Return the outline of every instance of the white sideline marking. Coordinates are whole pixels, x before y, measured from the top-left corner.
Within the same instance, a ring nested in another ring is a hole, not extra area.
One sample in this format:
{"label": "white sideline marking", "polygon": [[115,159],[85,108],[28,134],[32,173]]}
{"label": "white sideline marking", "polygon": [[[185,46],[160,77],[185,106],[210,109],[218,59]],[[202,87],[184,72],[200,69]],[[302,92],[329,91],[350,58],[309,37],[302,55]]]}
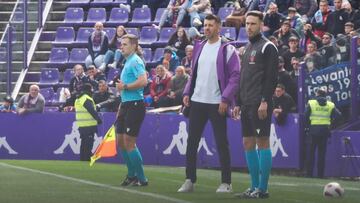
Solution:
{"label": "white sideline marking", "polygon": [[190,202],[183,200],[170,197],[162,195],[146,192],[143,192],[135,190],[128,189],[120,187],[113,186],[95,182],[76,178],[71,177],[44,171],[17,166],[12,165],[0,162],[0,166],[26,171],[39,174],[55,177],[66,180],[69,180],[73,182],[76,182],[84,184],[89,185],[105,188],[114,190],[128,192],[133,194],[151,197],[157,199],[158,199],[179,203],[190,203]]}

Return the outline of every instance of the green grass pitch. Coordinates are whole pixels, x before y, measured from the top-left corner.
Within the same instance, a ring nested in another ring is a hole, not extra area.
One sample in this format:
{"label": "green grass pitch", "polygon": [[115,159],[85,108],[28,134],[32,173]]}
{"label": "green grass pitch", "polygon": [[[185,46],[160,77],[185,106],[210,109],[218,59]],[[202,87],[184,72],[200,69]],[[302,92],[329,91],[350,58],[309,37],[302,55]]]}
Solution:
{"label": "green grass pitch", "polygon": [[[281,176],[271,176],[269,190],[271,198],[264,200],[244,200],[235,198],[234,193],[245,191],[249,184],[249,178],[247,174],[232,172],[232,178],[234,194],[217,194],[214,192],[220,183],[220,172],[215,170],[198,170],[198,181],[195,186],[195,192],[182,194],[176,192],[184,180],[184,168],[151,166],[145,166],[145,172],[149,180],[149,187],[121,187],[120,184],[126,173],[126,166],[118,164],[95,163],[90,169],[88,163],[73,161],[43,161],[21,160],[0,160],[0,203],[70,203],[105,203],[109,202],[124,203],[139,203],[152,202],[150,203],[175,202],[184,203],[189,202],[204,203],[227,202],[272,202],[281,203],[292,202],[296,203],[343,202],[355,203],[360,202],[360,183],[355,181],[345,181],[330,179],[315,179]],[[333,181],[339,182],[345,190],[345,197],[340,199],[329,199],[322,196],[323,185]]]}

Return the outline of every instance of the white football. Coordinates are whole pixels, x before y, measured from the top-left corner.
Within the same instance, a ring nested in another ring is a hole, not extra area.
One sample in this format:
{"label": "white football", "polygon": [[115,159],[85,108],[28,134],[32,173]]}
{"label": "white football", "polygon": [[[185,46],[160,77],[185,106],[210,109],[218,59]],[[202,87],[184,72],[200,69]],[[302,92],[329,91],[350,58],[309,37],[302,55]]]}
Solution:
{"label": "white football", "polygon": [[330,182],[324,186],[323,195],[325,197],[340,198],[344,196],[344,190],[340,185],[339,183],[335,182]]}

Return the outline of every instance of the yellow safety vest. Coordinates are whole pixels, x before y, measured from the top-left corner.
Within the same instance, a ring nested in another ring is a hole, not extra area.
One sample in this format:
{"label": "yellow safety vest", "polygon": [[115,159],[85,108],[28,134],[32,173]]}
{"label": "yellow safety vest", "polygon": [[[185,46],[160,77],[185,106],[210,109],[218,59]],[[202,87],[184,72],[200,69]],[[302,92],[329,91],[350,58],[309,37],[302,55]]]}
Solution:
{"label": "yellow safety vest", "polygon": [[97,124],[97,122],[87,110],[83,105],[88,98],[92,103],[94,107],[95,110],[96,108],[95,103],[93,99],[89,96],[85,94],[75,100],[76,121],[78,127],[83,127],[96,126]]}
{"label": "yellow safety vest", "polygon": [[309,100],[308,103],[311,109],[310,121],[311,125],[330,125],[331,123],[331,113],[332,111],[335,107],[334,103],[328,100],[325,106],[320,106],[317,100]]}

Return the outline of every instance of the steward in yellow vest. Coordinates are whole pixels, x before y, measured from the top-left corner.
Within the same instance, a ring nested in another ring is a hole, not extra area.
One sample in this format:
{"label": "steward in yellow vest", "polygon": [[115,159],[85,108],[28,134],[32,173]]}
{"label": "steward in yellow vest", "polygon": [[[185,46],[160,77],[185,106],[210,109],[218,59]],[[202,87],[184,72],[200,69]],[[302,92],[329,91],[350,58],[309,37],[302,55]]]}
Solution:
{"label": "steward in yellow vest", "polygon": [[309,151],[307,159],[307,177],[313,177],[313,171],[315,158],[315,154],[316,148],[318,153],[317,158],[317,177],[322,178],[324,177],[325,163],[325,159],[327,144],[327,138],[331,135],[330,131],[330,127],[334,121],[341,117],[341,114],[333,102],[327,101],[326,96],[326,90],[320,89],[316,92],[316,96],[314,99],[310,99],[306,108],[305,115],[305,119],[307,119],[307,123],[309,130],[309,140],[311,140],[310,145],[308,151]]}
{"label": "steward in yellow vest", "polygon": [[91,96],[92,96],[92,88],[91,84],[85,83],[82,88],[82,92],[75,101],[76,123],[78,126],[81,139],[80,154],[80,161],[89,161],[92,154],[91,150],[92,150],[93,146],[95,133],[97,133],[97,125],[101,124],[102,122],[96,110],[94,101]]}

